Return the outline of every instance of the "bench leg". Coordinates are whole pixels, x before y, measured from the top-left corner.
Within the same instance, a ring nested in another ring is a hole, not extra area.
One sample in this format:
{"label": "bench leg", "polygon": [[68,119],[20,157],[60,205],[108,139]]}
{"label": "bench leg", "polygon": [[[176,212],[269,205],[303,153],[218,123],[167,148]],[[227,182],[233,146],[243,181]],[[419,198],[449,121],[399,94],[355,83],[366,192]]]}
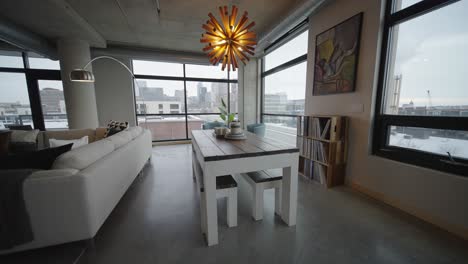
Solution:
{"label": "bench leg", "polygon": [[229,194],[227,198],[227,223],[229,227],[233,227],[237,226],[237,188],[231,188],[233,189],[229,190]]}
{"label": "bench leg", "polygon": [[206,234],[206,213],[205,215],[206,207],[206,199],[205,192],[200,192],[200,206],[201,224],[201,228],[202,234]]}
{"label": "bench leg", "polygon": [[275,213],[280,216],[281,216],[281,212],[282,194],[282,190],[281,186],[279,187],[274,188],[275,192]]}
{"label": "bench leg", "polygon": [[263,203],[264,189],[262,184],[256,184],[253,189],[253,197],[252,216],[256,221],[264,219],[263,218]]}

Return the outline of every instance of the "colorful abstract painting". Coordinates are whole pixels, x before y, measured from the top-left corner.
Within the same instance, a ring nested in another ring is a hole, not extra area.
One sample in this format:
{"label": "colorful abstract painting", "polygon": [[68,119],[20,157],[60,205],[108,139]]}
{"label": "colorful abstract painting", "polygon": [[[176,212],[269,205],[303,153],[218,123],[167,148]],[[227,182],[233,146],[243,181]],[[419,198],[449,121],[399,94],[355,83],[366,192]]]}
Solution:
{"label": "colorful abstract painting", "polygon": [[361,28],[363,13],[354,16],[326,31],[317,35],[316,40],[315,58],[314,81],[313,95],[321,95],[352,92],[355,91],[355,83],[358,60]]}

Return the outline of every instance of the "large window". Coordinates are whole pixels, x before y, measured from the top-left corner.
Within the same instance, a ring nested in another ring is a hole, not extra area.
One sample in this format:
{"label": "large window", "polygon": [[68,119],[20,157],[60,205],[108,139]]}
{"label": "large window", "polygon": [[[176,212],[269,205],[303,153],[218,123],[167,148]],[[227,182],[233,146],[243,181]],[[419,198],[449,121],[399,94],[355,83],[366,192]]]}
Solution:
{"label": "large window", "polygon": [[306,26],[301,26],[298,31],[292,33],[295,37],[271,51],[267,50],[267,55],[263,58],[262,69],[262,121],[266,126],[266,137],[273,138],[292,145],[296,145],[297,115],[304,115],[305,93],[306,85],[307,49],[308,31],[303,31]]}
{"label": "large window", "polygon": [[218,107],[221,106],[221,99],[225,100],[231,113],[237,113],[237,73],[224,71],[218,66],[211,66],[173,63],[133,60],[134,73],[137,79],[135,89],[136,110],[138,125],[151,129],[154,141],[181,140],[191,139],[191,130],[200,130],[205,122],[221,121]]}
{"label": "large window", "polygon": [[0,106],[0,121],[3,125],[16,124],[32,125],[33,126],[27,86],[26,78],[24,73],[20,73],[0,72],[0,93],[1,97]]}
{"label": "large window", "polygon": [[14,51],[0,51],[0,123],[7,127],[11,125],[30,125],[34,128],[43,130],[48,129],[67,128],[68,124],[66,112],[61,79],[59,62],[50,60],[34,53]]}
{"label": "large window", "polygon": [[381,65],[374,143],[374,152],[378,155],[405,162],[468,176],[468,102],[468,91],[465,78],[468,74],[468,25],[468,1],[395,0],[388,1],[387,5]]}

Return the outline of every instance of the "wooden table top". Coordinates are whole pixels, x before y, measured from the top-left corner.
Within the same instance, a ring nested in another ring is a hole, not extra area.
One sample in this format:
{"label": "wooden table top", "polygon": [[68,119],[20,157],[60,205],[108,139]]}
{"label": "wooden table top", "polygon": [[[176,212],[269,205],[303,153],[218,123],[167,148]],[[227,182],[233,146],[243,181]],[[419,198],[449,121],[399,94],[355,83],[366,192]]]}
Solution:
{"label": "wooden table top", "polygon": [[255,134],[245,131],[247,139],[243,140],[229,140],[215,137],[213,134],[213,130],[192,130],[192,140],[198,147],[205,161],[212,161],[234,159],[248,157],[252,157],[299,152],[297,147],[284,144],[275,140],[256,136]]}

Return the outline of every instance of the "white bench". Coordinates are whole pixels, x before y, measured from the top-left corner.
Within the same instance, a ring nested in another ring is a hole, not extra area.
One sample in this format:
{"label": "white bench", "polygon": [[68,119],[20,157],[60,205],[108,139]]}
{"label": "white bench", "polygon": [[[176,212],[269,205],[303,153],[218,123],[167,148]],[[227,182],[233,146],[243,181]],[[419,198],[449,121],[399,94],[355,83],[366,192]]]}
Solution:
{"label": "white bench", "polygon": [[277,215],[281,215],[282,175],[282,169],[272,169],[270,170],[258,171],[254,172],[244,173],[241,174],[245,180],[249,183],[252,188],[253,192],[253,196],[252,217],[256,220],[263,220],[264,200],[264,190],[269,189],[274,189],[275,193],[275,212]]}
{"label": "white bench", "polygon": [[[233,227],[237,226],[237,183],[234,178],[230,175],[225,175],[216,177],[216,194],[217,198],[227,198],[227,224],[229,227]],[[197,183],[197,187],[200,191],[200,201],[201,223],[202,233],[206,234],[207,227],[205,225],[206,221],[204,212],[206,207],[206,197],[204,189],[203,180],[203,173],[200,166],[196,160],[197,159],[193,159],[192,164],[194,179]]]}

